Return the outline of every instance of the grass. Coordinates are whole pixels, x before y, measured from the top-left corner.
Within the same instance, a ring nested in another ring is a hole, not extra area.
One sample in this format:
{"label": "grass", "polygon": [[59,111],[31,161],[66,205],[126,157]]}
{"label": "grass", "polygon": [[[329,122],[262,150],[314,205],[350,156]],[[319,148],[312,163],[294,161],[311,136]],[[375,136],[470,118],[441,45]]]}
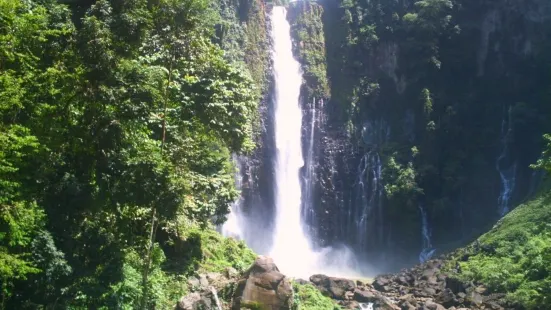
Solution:
{"label": "grass", "polygon": [[293,310],[336,310],[341,309],[333,300],[328,297],[322,295],[320,291],[311,284],[300,284],[296,282],[293,282],[294,296],[294,301]]}
{"label": "grass", "polygon": [[[459,262],[461,269],[459,276],[462,280],[473,280],[484,285],[492,292],[507,293],[506,299],[516,307],[530,309],[551,309],[551,190],[544,190],[537,198],[518,207],[497,223],[492,230],[482,236],[472,245],[466,249],[468,260],[462,261],[457,257],[455,261]],[[546,189],[551,187],[546,185]]]}
{"label": "grass", "polygon": [[211,227],[201,229],[198,225],[186,228],[181,240],[177,240],[174,247],[178,249],[170,251],[168,263],[166,269],[186,276],[190,276],[199,273],[215,272],[220,273],[224,272],[226,268],[233,268],[240,272],[245,270],[252,265],[257,255],[241,241],[238,241],[232,238],[225,238]]}
{"label": "grass", "polygon": [[241,241],[238,241],[232,238],[225,238],[217,232],[211,229],[205,230],[197,230],[191,233],[192,236],[194,234],[201,239],[202,258],[198,268],[200,272],[222,272],[227,268],[234,268],[238,271],[243,271],[252,265],[257,255]]}

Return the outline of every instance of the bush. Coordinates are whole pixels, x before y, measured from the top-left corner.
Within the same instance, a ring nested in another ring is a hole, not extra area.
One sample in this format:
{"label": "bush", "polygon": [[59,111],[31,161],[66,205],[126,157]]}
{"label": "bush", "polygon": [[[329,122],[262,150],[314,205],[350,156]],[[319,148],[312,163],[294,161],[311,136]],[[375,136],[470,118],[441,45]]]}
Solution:
{"label": "bush", "polygon": [[328,297],[322,295],[320,291],[311,284],[300,284],[296,282],[293,282],[294,296],[294,301],[293,310],[336,310],[341,309],[333,300]]}
{"label": "bush", "polygon": [[464,280],[474,280],[485,285],[492,292],[502,292],[507,293],[507,299],[513,304],[528,309],[551,309],[551,255],[551,193],[547,192],[534,200],[518,207],[502,219],[491,231],[484,235],[470,248],[471,254],[467,261],[460,262],[461,270],[460,277]]}
{"label": "bush", "polygon": [[197,273],[208,272],[222,272],[227,268],[231,267],[241,272],[248,268],[255,260],[256,254],[241,241],[238,241],[232,238],[225,238],[217,232],[211,227],[202,229],[197,226],[187,227],[181,240],[176,240],[179,244],[179,250],[170,254],[168,265],[168,269],[181,273],[187,276]]}

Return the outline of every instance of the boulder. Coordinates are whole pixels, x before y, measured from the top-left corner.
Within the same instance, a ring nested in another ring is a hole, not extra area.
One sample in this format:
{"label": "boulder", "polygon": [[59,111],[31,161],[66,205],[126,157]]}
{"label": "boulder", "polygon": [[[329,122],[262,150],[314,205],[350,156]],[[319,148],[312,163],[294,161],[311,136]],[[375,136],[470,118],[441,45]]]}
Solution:
{"label": "boulder", "polygon": [[354,292],[354,300],[359,301],[357,302],[365,303],[372,302],[377,299],[376,295],[375,293],[371,291],[365,290],[356,289]]}
{"label": "boulder", "polygon": [[239,276],[239,272],[235,269],[231,267],[229,267],[224,270],[224,275],[227,279],[231,279],[236,278]]}
{"label": "boulder", "polygon": [[395,305],[387,298],[377,291],[373,290],[363,289],[354,289],[354,300],[360,303],[365,303],[363,304],[371,303],[374,305],[374,309],[389,310],[402,309]]}
{"label": "boulder", "polygon": [[436,294],[436,290],[430,287],[425,286],[415,290],[413,292],[416,298],[417,297],[432,297]]}
{"label": "boulder", "polygon": [[176,307],[176,310],[219,310],[218,299],[217,294],[214,288],[211,287],[207,289],[200,292],[194,292],[187,295],[180,299]]}
{"label": "boulder", "polygon": [[209,285],[209,280],[207,279],[207,275],[203,274],[202,274],[195,277],[190,277],[187,282],[189,287],[191,291],[198,291],[207,289]]}
{"label": "boulder", "polygon": [[459,305],[459,302],[454,294],[451,289],[448,288],[439,293],[436,299],[439,303],[448,308],[450,307]]}
{"label": "boulder", "polygon": [[340,278],[330,277],[323,275],[318,274],[310,277],[310,281],[326,296],[336,299],[340,300],[344,300],[346,296],[346,292],[354,290],[356,286],[354,281],[348,279]]}
{"label": "boulder", "polygon": [[195,310],[197,305],[201,299],[201,295],[197,292],[195,292],[187,295],[181,298],[178,303],[176,309],[179,310]]}
{"label": "boulder", "polygon": [[403,301],[399,303],[400,307],[401,310],[416,310],[417,308],[410,303],[411,302],[405,301]]}
{"label": "boulder", "polygon": [[463,293],[465,292],[465,287],[464,283],[460,280],[454,277],[447,277],[445,281],[446,283],[446,288],[451,289],[451,290],[454,294]]}
{"label": "boulder", "polygon": [[272,258],[265,256],[258,256],[253,264],[243,275],[237,283],[237,287],[234,293],[232,309],[238,310],[244,307],[253,307],[262,309],[277,310],[290,310],[292,305],[293,297],[293,292],[290,280],[284,275],[280,273]]}
{"label": "boulder", "polygon": [[339,302],[339,304],[342,308],[351,310],[355,310],[360,309],[361,305],[358,302],[354,301],[343,301]]}
{"label": "boulder", "polygon": [[447,309],[443,306],[439,304],[429,300],[430,301],[426,301],[425,306],[427,309],[432,310],[445,310]]}
{"label": "boulder", "polygon": [[387,286],[390,282],[390,281],[389,277],[383,275],[376,277],[376,278],[373,284],[374,288],[380,291],[385,291],[385,286]]}

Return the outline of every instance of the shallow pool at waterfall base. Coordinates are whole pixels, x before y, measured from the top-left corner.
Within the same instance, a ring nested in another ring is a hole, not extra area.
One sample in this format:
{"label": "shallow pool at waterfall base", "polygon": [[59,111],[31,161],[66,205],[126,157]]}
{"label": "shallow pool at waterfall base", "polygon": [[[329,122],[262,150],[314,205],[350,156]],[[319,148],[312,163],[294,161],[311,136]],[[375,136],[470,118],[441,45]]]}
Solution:
{"label": "shallow pool at waterfall base", "polygon": [[360,303],[360,309],[363,310],[374,310],[373,303]]}

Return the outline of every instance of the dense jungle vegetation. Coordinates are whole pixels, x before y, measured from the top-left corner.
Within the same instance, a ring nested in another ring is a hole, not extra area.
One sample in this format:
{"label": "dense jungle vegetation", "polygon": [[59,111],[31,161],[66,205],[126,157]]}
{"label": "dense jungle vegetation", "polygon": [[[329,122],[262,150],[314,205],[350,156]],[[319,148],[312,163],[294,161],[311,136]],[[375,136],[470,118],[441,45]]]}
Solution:
{"label": "dense jungle vegetation", "polygon": [[[253,0],[0,0],[0,309],[171,309],[187,289],[186,278],[199,270],[219,272],[229,266],[241,271],[249,266],[256,255],[242,243],[222,237],[212,230],[212,223],[222,222],[239,193],[235,188],[232,154],[248,154],[254,151],[262,125],[262,97],[268,90],[268,43],[263,1]],[[534,31],[535,23],[518,26],[509,19],[496,35],[504,44],[480,56],[478,27],[472,26],[470,12],[487,10],[491,1],[457,0],[385,1],[345,1],[323,1],[292,24],[292,33],[307,47],[295,51],[305,66],[306,96],[327,99],[329,131],[351,141],[357,154],[369,147],[383,154],[387,220],[396,222],[394,236],[405,236],[393,244],[412,253],[418,249],[417,201],[426,201],[441,243],[474,235],[495,217],[494,205],[499,192],[495,162],[503,118],[514,124],[509,155],[527,168],[541,152],[541,131],[549,131],[550,45],[545,31]],[[468,259],[459,260],[462,277],[485,283],[491,291],[503,292],[524,308],[543,309],[549,305],[551,245],[548,185],[539,197],[512,212],[479,241],[479,248],[466,248]],[[308,285],[295,285],[296,302],[304,309],[332,309],[336,306]],[[389,124],[394,133],[390,140],[363,143],[363,123]],[[507,32],[534,33],[526,58],[515,58],[525,47]],[[551,171],[551,143],[534,168]],[[528,192],[529,169],[521,178],[523,192]],[[458,205],[464,206],[465,220],[457,221]],[[327,235],[341,238],[328,223]],[[485,65],[476,61],[482,56],[489,59]],[[412,114],[417,122],[407,123]],[[337,205],[328,200],[328,209]],[[528,195],[513,199],[518,203]]]}
{"label": "dense jungle vegetation", "polygon": [[226,3],[201,0],[118,0],[112,1],[0,0],[0,257],[1,309],[104,309],[171,308],[183,292],[182,277],[204,263],[206,268],[216,270],[229,262],[220,259],[233,255],[232,265],[240,270],[249,264],[255,256],[241,245],[212,236],[208,229],[212,218],[223,220],[229,205],[238,195],[233,181],[234,169],[229,154],[250,152],[254,147],[253,136],[264,71],[260,59],[247,65],[243,56],[230,53],[241,48],[254,51],[262,47],[262,42],[252,43],[249,39],[263,40],[262,33],[235,39],[229,30],[245,32],[241,17],[259,10],[257,2]]}

